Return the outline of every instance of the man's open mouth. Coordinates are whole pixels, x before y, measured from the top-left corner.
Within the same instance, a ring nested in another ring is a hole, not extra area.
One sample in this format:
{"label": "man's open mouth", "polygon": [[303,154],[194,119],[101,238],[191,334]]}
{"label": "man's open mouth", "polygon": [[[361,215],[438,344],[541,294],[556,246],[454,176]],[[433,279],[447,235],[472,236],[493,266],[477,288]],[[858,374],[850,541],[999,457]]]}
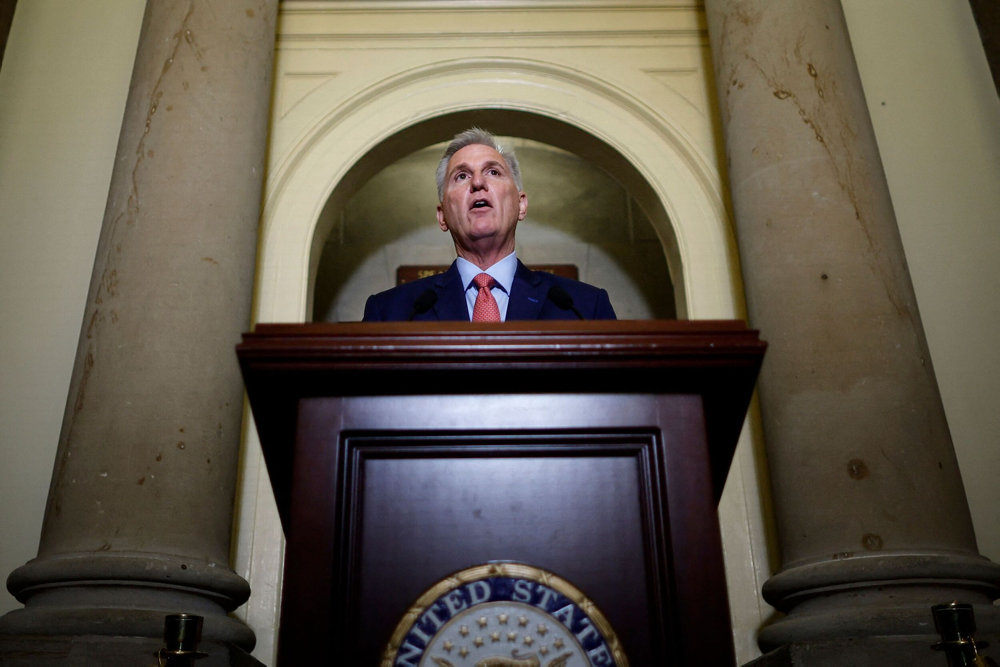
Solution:
{"label": "man's open mouth", "polygon": [[480,208],[489,207],[490,205],[488,201],[483,199],[473,201],[472,208]]}

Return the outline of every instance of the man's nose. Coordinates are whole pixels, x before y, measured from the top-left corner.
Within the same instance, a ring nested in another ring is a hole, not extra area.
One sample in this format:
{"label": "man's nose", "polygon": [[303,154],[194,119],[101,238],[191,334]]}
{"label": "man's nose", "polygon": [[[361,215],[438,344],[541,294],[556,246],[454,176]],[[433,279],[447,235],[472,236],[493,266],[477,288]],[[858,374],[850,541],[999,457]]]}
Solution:
{"label": "man's nose", "polygon": [[470,187],[472,191],[477,191],[485,188],[486,184],[486,180],[482,174],[474,173],[470,180]]}

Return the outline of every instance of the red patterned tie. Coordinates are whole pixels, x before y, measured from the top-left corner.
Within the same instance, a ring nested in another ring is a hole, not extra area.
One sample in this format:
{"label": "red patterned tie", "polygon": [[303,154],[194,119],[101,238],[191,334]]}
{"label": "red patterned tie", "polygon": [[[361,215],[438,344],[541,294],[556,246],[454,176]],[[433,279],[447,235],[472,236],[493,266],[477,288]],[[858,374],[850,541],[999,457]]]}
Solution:
{"label": "red patterned tie", "polygon": [[472,322],[500,322],[501,320],[498,305],[491,292],[491,288],[496,284],[494,279],[487,273],[480,273],[474,277],[473,282],[479,290],[474,304]]}

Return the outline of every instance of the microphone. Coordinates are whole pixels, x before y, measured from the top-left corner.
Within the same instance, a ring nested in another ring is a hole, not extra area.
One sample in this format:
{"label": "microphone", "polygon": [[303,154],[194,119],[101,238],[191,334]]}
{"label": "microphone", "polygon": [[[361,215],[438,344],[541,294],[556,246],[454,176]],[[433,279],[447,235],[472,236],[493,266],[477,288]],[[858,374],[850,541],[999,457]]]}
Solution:
{"label": "microphone", "polygon": [[574,306],[572,298],[564,289],[557,285],[553,285],[550,289],[547,296],[556,306],[562,310],[571,310],[580,320],[584,319],[581,313]]}
{"label": "microphone", "polygon": [[439,297],[433,289],[428,288],[422,292],[414,302],[412,308],[408,321],[412,321],[416,315],[424,313],[434,306]]}

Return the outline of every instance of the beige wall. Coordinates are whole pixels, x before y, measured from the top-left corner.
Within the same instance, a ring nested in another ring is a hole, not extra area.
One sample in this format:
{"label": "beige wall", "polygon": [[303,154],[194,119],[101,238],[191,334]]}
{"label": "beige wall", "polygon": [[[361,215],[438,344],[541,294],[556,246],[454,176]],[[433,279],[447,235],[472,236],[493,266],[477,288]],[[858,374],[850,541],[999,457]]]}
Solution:
{"label": "beige wall", "polygon": [[[8,573],[36,555],[40,530],[96,247],[101,226],[133,60],[145,4],[144,0],[102,0],[98,3],[78,3],[59,0],[29,0],[18,3],[0,74],[0,347],[0,575],[5,579]],[[4,587],[0,597],[0,613],[20,606]]]}
{"label": "beige wall", "polygon": [[[140,0],[103,0],[99,3],[68,3],[57,0],[20,1],[0,74],[0,374],[0,500],[6,511],[0,521],[0,575],[34,556],[118,133],[144,2]],[[1000,413],[995,407],[1000,390],[1000,353],[995,344],[1000,312],[993,300],[1000,291],[1000,214],[1000,104],[989,76],[967,4],[942,0],[921,4],[918,12],[907,0],[843,0],[932,353],[983,553],[1000,562],[1000,487],[995,480],[1000,468]],[[18,605],[5,591],[0,599],[0,613]]]}
{"label": "beige wall", "polygon": [[916,5],[908,0],[842,0],[886,173],[901,235],[972,514],[981,554],[1000,563],[1000,377],[1000,304],[1000,125],[1000,100],[994,87],[968,3],[937,0]]}

